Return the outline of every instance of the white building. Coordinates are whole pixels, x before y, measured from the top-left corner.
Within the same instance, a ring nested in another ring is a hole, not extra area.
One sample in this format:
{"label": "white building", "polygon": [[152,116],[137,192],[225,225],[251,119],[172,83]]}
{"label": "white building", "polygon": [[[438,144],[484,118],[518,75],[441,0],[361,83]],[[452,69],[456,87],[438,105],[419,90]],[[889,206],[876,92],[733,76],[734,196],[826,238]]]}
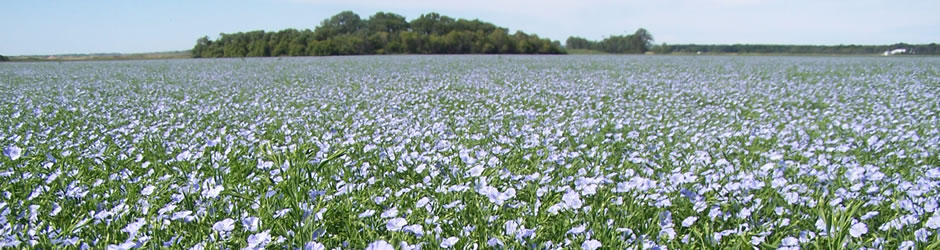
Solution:
{"label": "white building", "polygon": [[908,52],[907,49],[901,48],[892,50],[888,51],[885,51],[883,55],[885,56],[899,54],[907,53]]}

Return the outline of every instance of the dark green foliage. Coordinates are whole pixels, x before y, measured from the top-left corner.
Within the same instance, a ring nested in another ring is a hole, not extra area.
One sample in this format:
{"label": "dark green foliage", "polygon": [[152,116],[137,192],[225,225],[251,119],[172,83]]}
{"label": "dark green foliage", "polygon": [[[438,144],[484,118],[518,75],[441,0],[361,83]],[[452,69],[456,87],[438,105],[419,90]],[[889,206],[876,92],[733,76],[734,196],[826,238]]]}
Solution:
{"label": "dark green foliage", "polygon": [[9,61],[9,58],[5,56],[1,55],[0,56],[0,62]]}
{"label": "dark green foliage", "polygon": [[571,36],[573,37],[569,37],[566,41],[566,48],[569,49],[590,49],[595,46],[596,42],[590,41],[584,38]]}
{"label": "dark green foliage", "polygon": [[317,40],[325,40],[340,34],[347,34],[354,33],[364,28],[365,24],[358,15],[350,11],[344,11],[321,22],[321,25],[315,28],[314,32]]}
{"label": "dark green foliage", "polygon": [[409,30],[409,24],[403,16],[396,14],[392,13],[378,12],[367,20],[365,25],[369,30],[370,32],[375,33],[383,32],[390,33],[397,33]]}
{"label": "dark green foliage", "polygon": [[584,49],[602,51],[609,53],[633,53],[640,54],[649,51],[652,44],[653,38],[649,32],[642,28],[639,28],[634,34],[621,36],[611,36],[600,41],[590,41],[586,39],[578,37],[569,37],[566,42],[566,49]]}
{"label": "dark green foliage", "polygon": [[412,21],[411,26],[413,31],[423,35],[442,35],[453,29],[454,19],[446,16],[442,16],[437,13],[431,13],[422,15],[418,18]]}
{"label": "dark green foliage", "polygon": [[665,43],[660,44],[662,45],[654,46],[652,49],[653,52],[657,54],[663,54],[670,53],[670,52],[672,49],[673,48],[669,45]]}
{"label": "dark green foliage", "polygon": [[723,45],[698,45],[694,44],[674,45],[664,44],[652,46],[653,37],[649,32],[641,28],[631,35],[619,36],[612,36],[599,41],[592,41],[579,37],[569,37],[566,41],[566,49],[580,49],[601,51],[609,53],[643,53],[651,51],[657,54],[680,53],[742,53],[765,54],[879,54],[896,49],[907,49],[906,55],[939,55],[940,51],[936,43],[915,45],[902,43],[890,45],[840,45],[832,46],[810,45],[751,45],[745,44]]}
{"label": "dark green foliage", "polygon": [[222,33],[214,42],[207,37],[199,38],[192,51],[193,57],[251,57],[274,56],[312,56],[378,54],[467,54],[472,53],[501,54],[561,54],[565,52],[559,42],[518,31],[514,34],[509,34],[508,29],[478,20],[455,19],[435,13],[425,14],[409,23],[402,15],[385,12],[379,12],[364,20],[358,15],[349,11],[345,11],[323,21],[312,31],[308,29],[302,30],[288,29],[275,32],[254,31],[229,34]]}

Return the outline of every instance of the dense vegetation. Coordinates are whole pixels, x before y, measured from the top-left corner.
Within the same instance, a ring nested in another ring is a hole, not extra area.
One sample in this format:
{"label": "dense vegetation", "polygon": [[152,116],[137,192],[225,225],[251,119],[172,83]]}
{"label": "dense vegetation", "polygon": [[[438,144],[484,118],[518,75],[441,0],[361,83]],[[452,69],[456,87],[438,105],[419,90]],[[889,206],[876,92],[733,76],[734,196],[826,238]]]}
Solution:
{"label": "dense vegetation", "polygon": [[681,45],[664,45],[655,46],[652,50],[658,53],[695,53],[699,52],[708,53],[778,53],[801,54],[878,54],[895,49],[906,49],[916,55],[936,55],[940,54],[940,50],[936,43],[916,45],[901,43],[890,45],[842,45],[830,46],[808,45],[750,45],[746,44],[724,45],[697,45],[693,44]]}
{"label": "dense vegetation", "polygon": [[7,61],[9,61],[9,58],[2,55],[0,55],[0,62]]}
{"label": "dense vegetation", "polygon": [[256,31],[228,34],[222,33],[214,42],[207,37],[199,38],[192,51],[193,57],[244,57],[289,56],[353,55],[372,54],[466,54],[470,53],[507,54],[554,54],[565,53],[560,43],[519,31],[509,35],[508,29],[478,20],[456,19],[436,13],[424,14],[408,23],[403,16],[393,13],[379,12],[364,20],[358,15],[350,11],[344,11],[324,21],[312,31],[308,29],[303,30],[287,29],[275,32]]}
{"label": "dense vegetation", "polygon": [[633,35],[611,36],[600,41],[592,41],[579,37],[569,37],[566,41],[566,49],[584,49],[601,51],[609,53],[644,53],[650,50],[653,39],[652,35],[647,30],[640,28]]}
{"label": "dense vegetation", "polygon": [[681,53],[748,53],[771,54],[879,54],[896,49],[906,49],[904,54],[925,55],[939,55],[940,51],[935,43],[918,45],[902,43],[887,45],[837,45],[833,46],[815,45],[779,45],[745,44],[723,45],[698,45],[694,44],[670,45],[664,43],[660,45],[652,45],[653,37],[647,30],[641,28],[631,35],[611,36],[599,41],[592,41],[584,38],[572,36],[567,39],[565,48],[573,50],[589,50],[610,53],[625,53],[640,54],[650,51],[658,54]]}

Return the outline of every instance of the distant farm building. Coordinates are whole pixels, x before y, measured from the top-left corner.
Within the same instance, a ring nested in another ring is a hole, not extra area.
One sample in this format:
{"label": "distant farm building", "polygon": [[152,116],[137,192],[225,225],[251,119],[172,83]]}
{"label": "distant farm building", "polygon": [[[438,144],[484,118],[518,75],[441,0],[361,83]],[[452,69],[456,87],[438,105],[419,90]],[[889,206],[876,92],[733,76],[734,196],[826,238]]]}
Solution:
{"label": "distant farm building", "polygon": [[900,49],[897,49],[886,51],[882,54],[885,56],[900,54],[905,54],[909,53],[907,49],[903,48],[898,48]]}

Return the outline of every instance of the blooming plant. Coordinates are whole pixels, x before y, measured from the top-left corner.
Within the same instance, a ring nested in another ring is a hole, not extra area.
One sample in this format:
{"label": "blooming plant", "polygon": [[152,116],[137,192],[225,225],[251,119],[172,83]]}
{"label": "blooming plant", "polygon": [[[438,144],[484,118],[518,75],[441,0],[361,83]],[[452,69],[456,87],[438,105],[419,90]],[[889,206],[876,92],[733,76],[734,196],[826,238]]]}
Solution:
{"label": "blooming plant", "polygon": [[940,249],[940,116],[940,58],[608,56],[380,56],[0,64],[0,248],[181,249],[478,249],[482,248],[613,249]]}

